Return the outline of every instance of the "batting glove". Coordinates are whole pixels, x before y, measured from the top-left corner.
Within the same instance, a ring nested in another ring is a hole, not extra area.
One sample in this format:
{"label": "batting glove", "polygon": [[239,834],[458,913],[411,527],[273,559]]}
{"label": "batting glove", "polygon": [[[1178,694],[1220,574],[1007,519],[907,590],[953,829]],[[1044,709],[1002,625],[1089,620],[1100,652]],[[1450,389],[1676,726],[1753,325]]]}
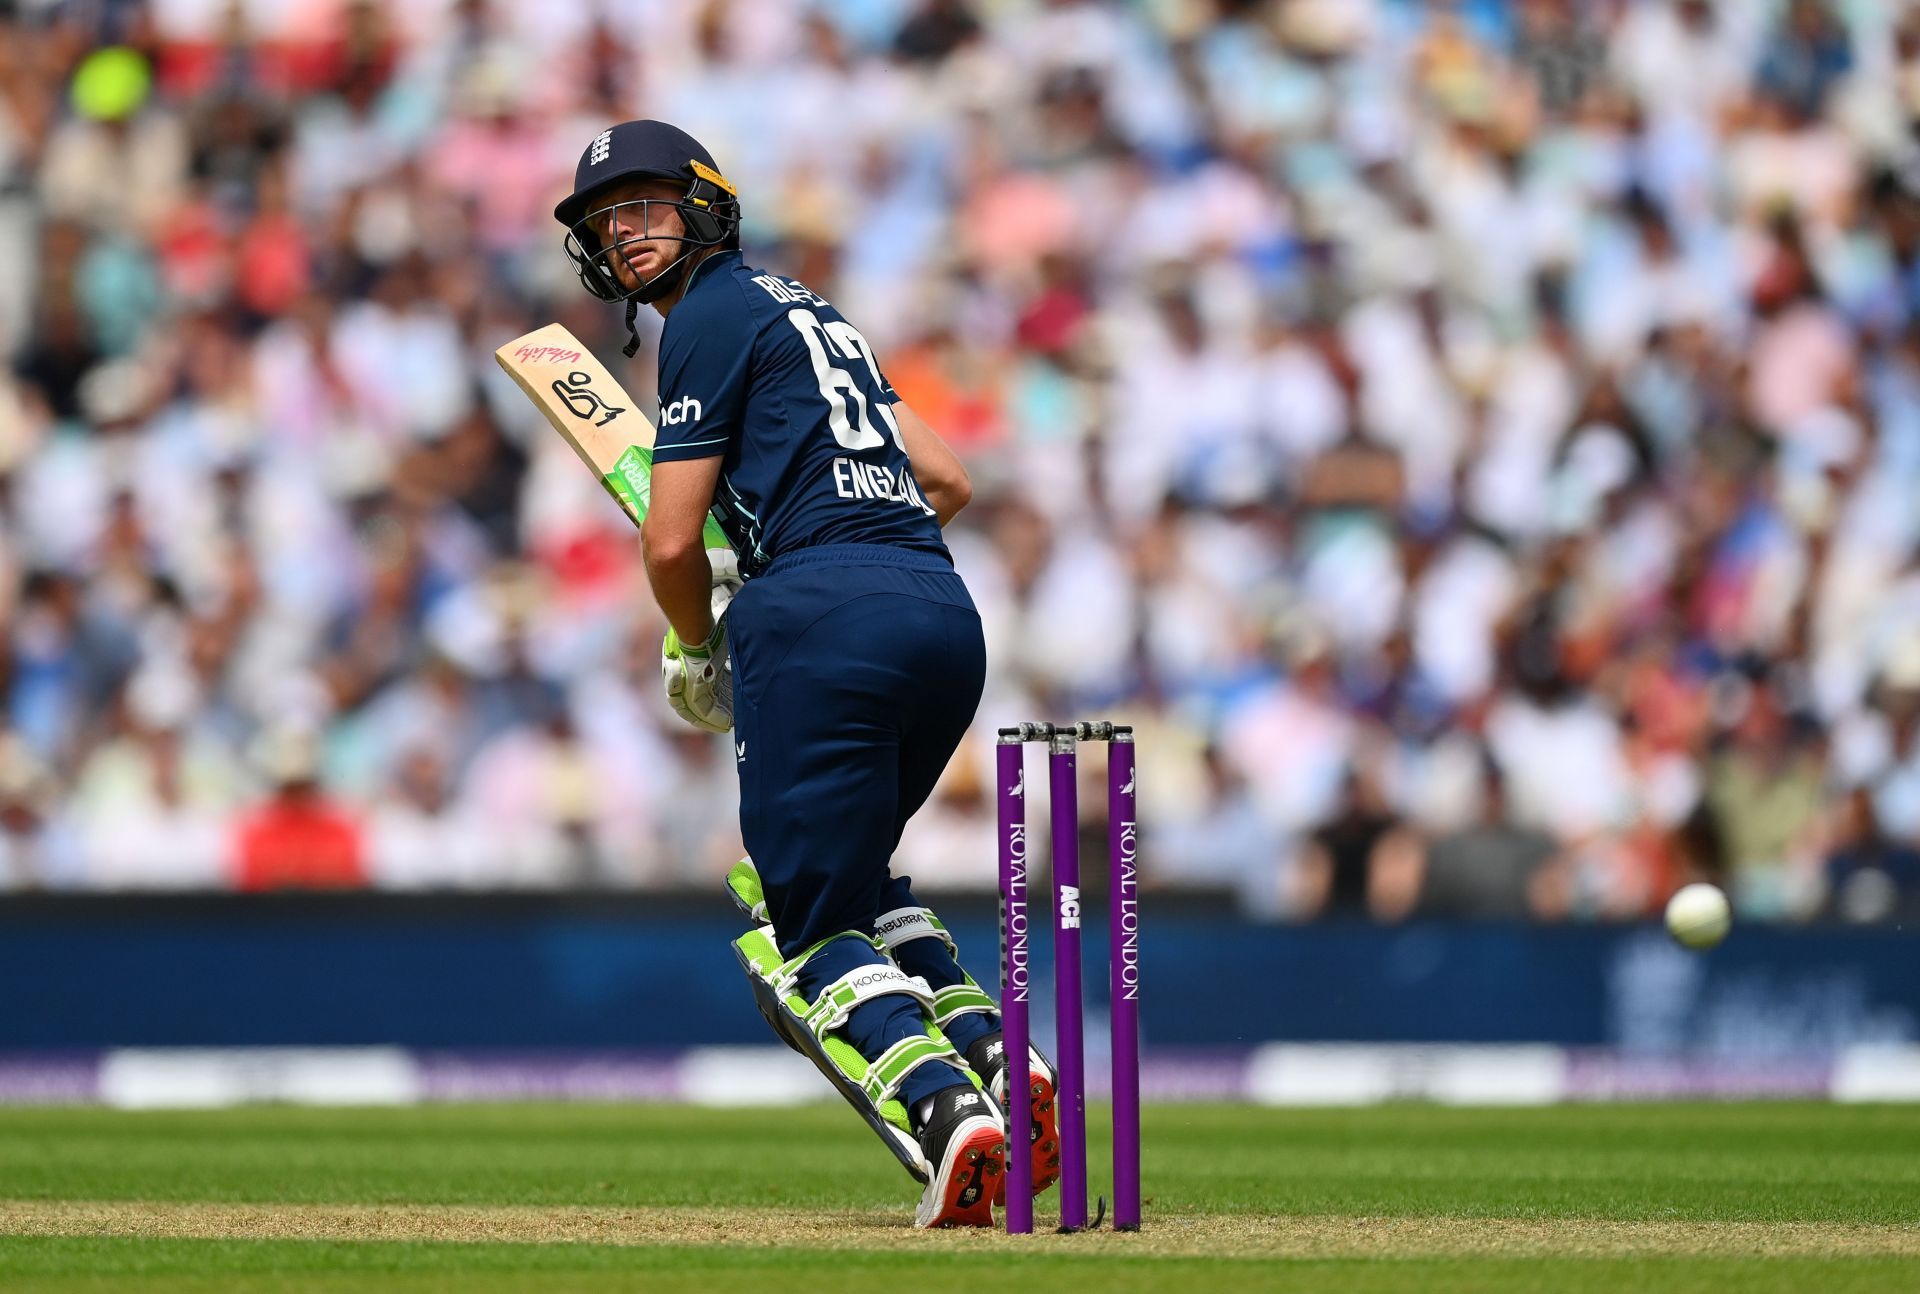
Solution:
{"label": "batting glove", "polygon": [[743,579],[739,571],[737,556],[732,548],[710,548],[706,550],[712,573],[711,610],[716,624],[720,621],[731,601],[743,585]]}
{"label": "batting glove", "polygon": [[676,713],[694,727],[719,734],[732,730],[732,678],[723,619],[718,621],[707,642],[696,647],[683,644],[670,626],[663,645],[662,674],[669,703]]}

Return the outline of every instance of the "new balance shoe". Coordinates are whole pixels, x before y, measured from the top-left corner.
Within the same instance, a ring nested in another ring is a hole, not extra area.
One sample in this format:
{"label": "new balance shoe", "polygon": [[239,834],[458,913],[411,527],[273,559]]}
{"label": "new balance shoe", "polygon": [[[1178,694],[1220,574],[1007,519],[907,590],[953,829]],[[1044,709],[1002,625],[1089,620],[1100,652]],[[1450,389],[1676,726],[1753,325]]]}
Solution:
{"label": "new balance shoe", "polygon": [[1005,1131],[997,1110],[986,1096],[969,1084],[943,1089],[931,1098],[933,1104],[920,1131],[920,1143],[932,1172],[916,1214],[915,1225],[924,1228],[956,1226],[992,1226],[992,1205],[1004,1177]]}
{"label": "new balance shoe", "polygon": [[[1057,1075],[1050,1063],[1035,1049],[1030,1049],[1027,1097],[1029,1142],[1032,1149],[1032,1192],[1037,1195],[1058,1180],[1061,1172],[1061,1155],[1055,1099]],[[1007,1090],[1008,1069],[1001,1032],[995,1031],[977,1040],[966,1052],[965,1059],[1002,1109],[1011,1137],[1016,1124],[1009,1102]],[[993,1203],[1004,1206],[1004,1179]]]}

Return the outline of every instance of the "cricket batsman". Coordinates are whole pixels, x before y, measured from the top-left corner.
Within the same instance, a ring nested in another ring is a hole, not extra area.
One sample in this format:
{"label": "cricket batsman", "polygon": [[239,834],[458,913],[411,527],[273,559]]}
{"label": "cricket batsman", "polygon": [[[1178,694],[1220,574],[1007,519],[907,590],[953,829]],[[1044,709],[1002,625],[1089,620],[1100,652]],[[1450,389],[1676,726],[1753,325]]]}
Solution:
{"label": "cricket batsman", "polygon": [[[649,583],[671,626],[662,658],[667,694],[675,711],[700,729],[734,733],[742,832],[749,856],[728,879],[732,894],[762,928],[735,944],[763,1013],[785,1041],[809,1056],[924,1186],[917,1226],[986,1225],[1004,1184],[1006,1112],[1024,1099],[1003,1052],[996,1004],[962,969],[946,929],[889,867],[906,822],[921,806],[970,725],[982,692],[986,655],[979,616],[942,540],[941,529],[969,500],[970,482],[954,452],[894,394],[866,338],[827,301],[798,281],[742,263],[739,196],[706,149],[678,127],[642,119],[597,134],[579,158],[573,191],[554,211],[584,286],[599,299],[626,303],[628,331],[641,304],[664,317],[658,364],[659,423],[643,542]],[[1035,1051],[1024,1062],[1036,1191],[1059,1176],[1053,1068]],[[711,512],[734,551],[709,554],[701,530]]]}

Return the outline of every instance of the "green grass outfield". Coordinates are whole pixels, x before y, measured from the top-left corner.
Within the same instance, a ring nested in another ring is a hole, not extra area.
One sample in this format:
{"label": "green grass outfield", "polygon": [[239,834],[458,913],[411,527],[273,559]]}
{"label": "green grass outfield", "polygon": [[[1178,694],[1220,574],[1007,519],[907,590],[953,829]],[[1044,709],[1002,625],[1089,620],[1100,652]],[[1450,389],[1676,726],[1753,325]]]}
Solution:
{"label": "green grass outfield", "polygon": [[[1065,1236],[912,1231],[912,1184],[844,1107],[726,1112],[662,1106],[484,1106],[358,1111],[264,1108],[204,1113],[129,1113],[88,1109],[0,1110],[0,1290],[305,1291],[709,1290],[721,1281],[757,1278],[780,1290],[926,1290],[898,1282],[1022,1280],[1031,1288],[1404,1291],[1920,1291],[1920,1107],[1743,1104],[1592,1107],[1486,1111],[1404,1106],[1334,1112],[1166,1105],[1146,1117],[1146,1229]],[[1102,1111],[1092,1111],[1094,1191],[1108,1191]],[[1039,1201],[1041,1219],[1058,1204],[1052,1191]]]}

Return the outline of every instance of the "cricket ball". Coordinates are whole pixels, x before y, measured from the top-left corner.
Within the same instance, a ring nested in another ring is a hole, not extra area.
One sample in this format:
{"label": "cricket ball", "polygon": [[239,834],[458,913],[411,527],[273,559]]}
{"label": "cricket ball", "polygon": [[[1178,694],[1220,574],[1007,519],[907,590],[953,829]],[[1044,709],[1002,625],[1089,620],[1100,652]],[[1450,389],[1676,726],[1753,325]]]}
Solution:
{"label": "cricket ball", "polygon": [[1701,950],[1712,948],[1722,941],[1730,929],[1731,917],[1730,904],[1724,892],[1712,883],[1696,882],[1683,887],[1672,896],[1665,911],[1665,920],[1668,931],[1677,942],[1690,949]]}

